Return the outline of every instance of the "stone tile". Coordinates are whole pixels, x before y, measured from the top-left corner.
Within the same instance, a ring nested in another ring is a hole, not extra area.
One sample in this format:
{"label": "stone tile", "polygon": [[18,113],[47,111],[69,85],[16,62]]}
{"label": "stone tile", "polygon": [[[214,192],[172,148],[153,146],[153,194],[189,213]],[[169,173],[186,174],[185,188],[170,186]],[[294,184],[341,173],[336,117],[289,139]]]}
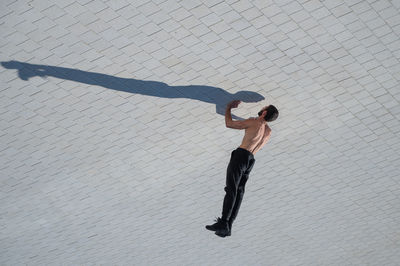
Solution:
{"label": "stone tile", "polygon": [[[0,100],[0,175],[2,179],[2,253],[0,265],[84,264],[185,265],[265,265],[266,260],[270,265],[363,265],[395,265],[400,260],[398,248],[393,243],[399,218],[395,204],[400,195],[397,179],[400,143],[398,139],[400,114],[398,85],[400,78],[399,50],[400,6],[396,1],[373,1],[351,0],[342,1],[290,0],[274,1],[222,0],[192,1],[159,0],[145,1],[35,0],[28,3],[6,0],[0,4],[1,33]],[[224,194],[225,174],[231,151],[238,147],[244,132],[225,128],[224,115],[226,102],[237,97],[239,91],[257,92],[266,98],[259,103],[244,102],[232,113],[244,118],[256,115],[262,105],[275,104],[281,112],[278,120],[270,123],[272,134],[268,145],[256,154],[256,163],[246,186],[246,195],[230,238],[222,240],[203,228],[220,211]],[[194,249],[192,236],[200,245]],[[239,244],[248,239],[246,247]]]}

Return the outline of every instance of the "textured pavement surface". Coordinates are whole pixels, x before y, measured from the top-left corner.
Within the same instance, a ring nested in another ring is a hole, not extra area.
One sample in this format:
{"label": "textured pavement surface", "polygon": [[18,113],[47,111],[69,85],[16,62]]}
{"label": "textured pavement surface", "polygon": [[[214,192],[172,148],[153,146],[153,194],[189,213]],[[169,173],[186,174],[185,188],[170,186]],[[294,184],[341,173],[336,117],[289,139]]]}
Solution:
{"label": "textured pavement surface", "polygon": [[[118,1],[78,0],[1,0],[0,5],[0,240],[0,265],[343,265],[400,265],[400,259],[400,39],[400,0],[310,0],[200,1],[188,0]],[[254,117],[262,107],[271,103],[278,107],[281,116],[270,125],[272,132],[271,140],[256,156],[256,162],[246,186],[246,192],[231,237],[221,238],[203,228],[221,214],[226,169],[230,154],[240,143],[244,131],[225,128],[223,112],[226,102],[237,97],[244,102],[233,113],[239,118]]]}

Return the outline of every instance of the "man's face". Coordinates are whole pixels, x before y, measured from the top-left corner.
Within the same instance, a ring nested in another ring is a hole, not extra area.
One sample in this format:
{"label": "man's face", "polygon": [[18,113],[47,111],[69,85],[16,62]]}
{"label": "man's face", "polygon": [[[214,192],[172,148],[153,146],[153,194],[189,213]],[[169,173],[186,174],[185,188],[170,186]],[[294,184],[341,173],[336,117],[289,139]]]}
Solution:
{"label": "man's face", "polygon": [[259,112],[258,111],[258,116],[261,116],[264,111],[268,108],[268,106],[264,108]]}

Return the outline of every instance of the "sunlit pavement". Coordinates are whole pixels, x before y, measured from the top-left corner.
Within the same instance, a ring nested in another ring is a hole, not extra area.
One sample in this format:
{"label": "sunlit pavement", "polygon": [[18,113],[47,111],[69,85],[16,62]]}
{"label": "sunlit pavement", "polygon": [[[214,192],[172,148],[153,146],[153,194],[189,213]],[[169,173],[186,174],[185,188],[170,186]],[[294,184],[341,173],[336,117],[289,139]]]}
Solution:
{"label": "sunlit pavement", "polygon": [[[360,265],[399,265],[400,259],[400,137],[400,40],[400,1],[325,0],[191,1],[122,1],[55,0],[14,1],[6,0],[0,2],[0,192],[0,265],[7,265]],[[232,113],[240,118],[254,117],[263,106],[273,104],[280,110],[280,118],[270,124],[272,135],[269,143],[255,155],[256,162],[247,184],[244,199],[230,237],[220,238],[203,227],[221,215],[226,169],[232,150],[238,147],[244,132],[225,128],[224,109],[226,102],[238,98],[244,102]]]}

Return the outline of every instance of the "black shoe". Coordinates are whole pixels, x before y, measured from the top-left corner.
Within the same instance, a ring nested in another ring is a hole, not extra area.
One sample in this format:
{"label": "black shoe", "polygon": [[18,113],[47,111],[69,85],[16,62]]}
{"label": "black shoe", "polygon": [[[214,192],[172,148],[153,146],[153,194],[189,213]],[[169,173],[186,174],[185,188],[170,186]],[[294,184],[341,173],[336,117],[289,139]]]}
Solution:
{"label": "black shoe", "polygon": [[217,222],[212,225],[206,225],[205,228],[212,231],[222,230],[226,229],[227,226],[228,228],[228,222],[223,220],[222,219],[218,217],[218,218],[214,220]]}
{"label": "black shoe", "polygon": [[229,230],[229,231],[226,236],[231,236],[231,234],[232,224],[228,222]]}
{"label": "black shoe", "polygon": [[223,224],[222,227],[216,230],[215,234],[221,237],[223,237],[230,236],[231,234],[231,224],[230,226],[229,222],[227,222]]}
{"label": "black shoe", "polygon": [[226,232],[220,231],[215,232],[215,234],[221,237],[231,236],[232,223],[230,220],[228,223],[228,229],[230,229]]}
{"label": "black shoe", "polygon": [[231,228],[228,223],[223,227],[224,228],[219,229],[216,231],[215,232],[216,235],[222,237],[230,236],[231,234]]}

